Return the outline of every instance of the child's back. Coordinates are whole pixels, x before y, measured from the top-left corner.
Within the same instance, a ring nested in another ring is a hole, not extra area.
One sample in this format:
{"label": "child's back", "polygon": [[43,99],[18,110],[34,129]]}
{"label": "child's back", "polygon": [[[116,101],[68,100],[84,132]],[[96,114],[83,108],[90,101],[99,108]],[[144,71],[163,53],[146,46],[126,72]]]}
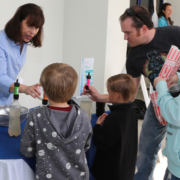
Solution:
{"label": "child's back", "polygon": [[42,107],[34,110],[30,112],[25,128],[23,132],[21,144],[21,153],[28,157],[32,157],[36,155],[36,178],[42,180],[47,178],[56,180],[59,179],[63,180],[68,179],[86,179],[88,180],[89,176],[89,172],[86,160],[85,151],[90,147],[91,127],[90,122],[87,113],[83,110],[73,105],[70,112],[54,110],[50,109],[46,107]]}
{"label": "child's back", "polygon": [[67,102],[73,95],[75,91],[78,80],[78,76],[75,70],[69,65],[61,63],[55,63],[46,67],[41,74],[40,82],[44,90],[45,95],[49,98],[49,107],[42,107],[31,111],[28,117],[25,128],[22,135],[21,148],[21,153],[27,157],[32,157],[36,155],[36,179],[43,180],[47,179],[58,180],[89,180],[89,172],[86,160],[85,152],[90,146],[90,141],[92,133],[92,130],[89,118],[86,112],[82,109],[75,106],[69,106]]}
{"label": "child's back", "polygon": [[123,104],[114,105],[110,106],[111,113],[107,116],[102,127],[99,128],[99,125],[95,125],[93,129],[93,141],[97,148],[97,150],[92,170],[94,177],[98,180],[110,180],[108,179],[117,180],[133,180],[134,175],[135,171],[136,158],[137,154],[137,120],[135,112],[132,103],[121,103]]}
{"label": "child's back", "polygon": [[112,112],[104,118],[106,119],[103,121],[104,116],[100,117],[97,122],[93,129],[93,141],[97,149],[93,165],[92,172],[96,180],[133,180],[134,175],[135,171],[136,158],[137,154],[137,117],[134,109],[132,105],[131,100],[135,93],[135,84],[133,79],[130,75],[125,74],[121,74],[110,77],[107,82],[107,89],[109,94],[109,98],[112,103],[109,107]]}

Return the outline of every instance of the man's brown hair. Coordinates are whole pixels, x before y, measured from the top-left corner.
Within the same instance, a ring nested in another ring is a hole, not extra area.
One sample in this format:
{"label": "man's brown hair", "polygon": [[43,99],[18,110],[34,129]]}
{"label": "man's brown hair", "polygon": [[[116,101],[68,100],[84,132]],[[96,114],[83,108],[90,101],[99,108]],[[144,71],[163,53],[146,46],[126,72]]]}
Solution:
{"label": "man's brown hair", "polygon": [[[124,21],[125,19],[131,17],[133,21],[132,26],[136,28],[137,30],[143,26],[144,25],[146,25],[148,29],[152,29],[154,26],[154,24],[153,24],[151,15],[148,10],[144,7],[139,5],[135,5],[133,6],[132,6],[128,9],[121,15],[119,19],[120,21]],[[138,15],[133,15],[133,16],[128,13],[127,14],[127,10],[134,11]],[[137,17],[139,16],[140,18]]]}
{"label": "man's brown hair", "polygon": [[78,76],[75,70],[70,66],[66,64],[60,63],[53,63],[46,67],[42,72],[40,79],[40,83],[49,99],[55,102],[66,102],[71,99],[75,91],[77,84],[78,80]]}
{"label": "man's brown hair", "polygon": [[112,92],[121,93],[122,97],[123,97],[124,101],[128,101],[132,100],[132,99],[134,96],[136,92],[136,89],[135,82],[131,75],[127,74],[120,74],[112,76],[107,80],[107,86]]}
{"label": "man's brown hair", "polygon": [[44,15],[42,10],[40,6],[37,6],[36,4],[28,3],[30,4],[25,4],[19,7],[13,17],[9,20],[5,26],[5,31],[8,38],[12,40],[16,43],[19,43],[21,46],[22,47],[23,42],[20,28],[21,26],[21,22],[27,18],[27,23],[29,26],[33,26],[40,29],[39,30],[38,33],[32,39],[30,43],[35,47],[41,47],[42,45],[43,29],[43,25],[45,21]]}

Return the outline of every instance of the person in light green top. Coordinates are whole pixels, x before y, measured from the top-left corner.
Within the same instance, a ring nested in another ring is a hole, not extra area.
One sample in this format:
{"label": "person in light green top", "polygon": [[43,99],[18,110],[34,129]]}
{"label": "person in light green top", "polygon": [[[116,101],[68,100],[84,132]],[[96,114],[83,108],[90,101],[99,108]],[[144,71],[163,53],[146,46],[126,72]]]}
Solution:
{"label": "person in light green top", "polygon": [[172,11],[173,13],[172,9],[172,5],[169,3],[164,3],[161,8],[161,9],[158,14],[158,27],[161,27],[173,25],[173,23],[171,19]]}
{"label": "person in light green top", "polygon": [[[158,94],[157,103],[157,104],[160,108],[161,114],[164,119],[168,122],[167,127],[166,147],[163,151],[163,154],[167,157],[168,161],[168,169],[172,174],[171,179],[169,180],[180,180],[180,129],[180,95],[176,97],[173,98],[169,92],[168,88],[172,85],[167,82],[163,78],[157,77],[154,81],[154,85],[156,88]],[[171,82],[178,83],[180,83],[180,74],[176,73],[174,77],[172,78]]]}

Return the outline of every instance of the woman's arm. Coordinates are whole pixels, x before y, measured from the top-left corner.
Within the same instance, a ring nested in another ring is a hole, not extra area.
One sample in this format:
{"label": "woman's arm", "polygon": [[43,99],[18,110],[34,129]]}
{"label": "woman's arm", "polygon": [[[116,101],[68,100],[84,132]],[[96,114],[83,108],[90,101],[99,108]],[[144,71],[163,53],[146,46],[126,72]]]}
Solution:
{"label": "woman's arm", "polygon": [[7,68],[8,70],[7,63],[6,54],[4,50],[0,47],[0,86],[1,90],[6,92],[10,92],[9,89],[12,83],[14,83],[14,80],[7,75]]}
{"label": "woman's arm", "polygon": [[[14,84],[15,80],[11,79],[8,75],[7,70],[8,69],[7,64],[6,54],[4,50],[0,47],[0,87],[2,91],[13,93],[14,91]],[[41,86],[38,82],[37,84],[30,86],[28,86],[21,84],[19,89],[19,93],[25,93],[26,95],[30,95],[35,98],[40,96],[41,94],[41,93],[37,87],[40,86]]]}
{"label": "woman's arm", "polygon": [[[26,95],[30,95],[34,98],[38,97],[42,94],[41,93],[38,88],[38,86],[41,86],[41,84],[37,83],[37,84],[30,86],[25,85],[21,84],[20,85],[19,89],[19,93],[25,93]],[[9,89],[9,92],[14,92],[14,83],[12,83]]]}

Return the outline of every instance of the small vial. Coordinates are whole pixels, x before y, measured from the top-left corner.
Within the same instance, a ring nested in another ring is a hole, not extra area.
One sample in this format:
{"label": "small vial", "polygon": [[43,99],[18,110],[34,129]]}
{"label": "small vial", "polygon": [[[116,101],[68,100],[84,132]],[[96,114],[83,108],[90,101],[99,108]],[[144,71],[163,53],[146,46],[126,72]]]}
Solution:
{"label": "small vial", "polygon": [[46,94],[43,94],[42,105],[43,106],[47,106],[48,104],[48,98],[44,95]]}

